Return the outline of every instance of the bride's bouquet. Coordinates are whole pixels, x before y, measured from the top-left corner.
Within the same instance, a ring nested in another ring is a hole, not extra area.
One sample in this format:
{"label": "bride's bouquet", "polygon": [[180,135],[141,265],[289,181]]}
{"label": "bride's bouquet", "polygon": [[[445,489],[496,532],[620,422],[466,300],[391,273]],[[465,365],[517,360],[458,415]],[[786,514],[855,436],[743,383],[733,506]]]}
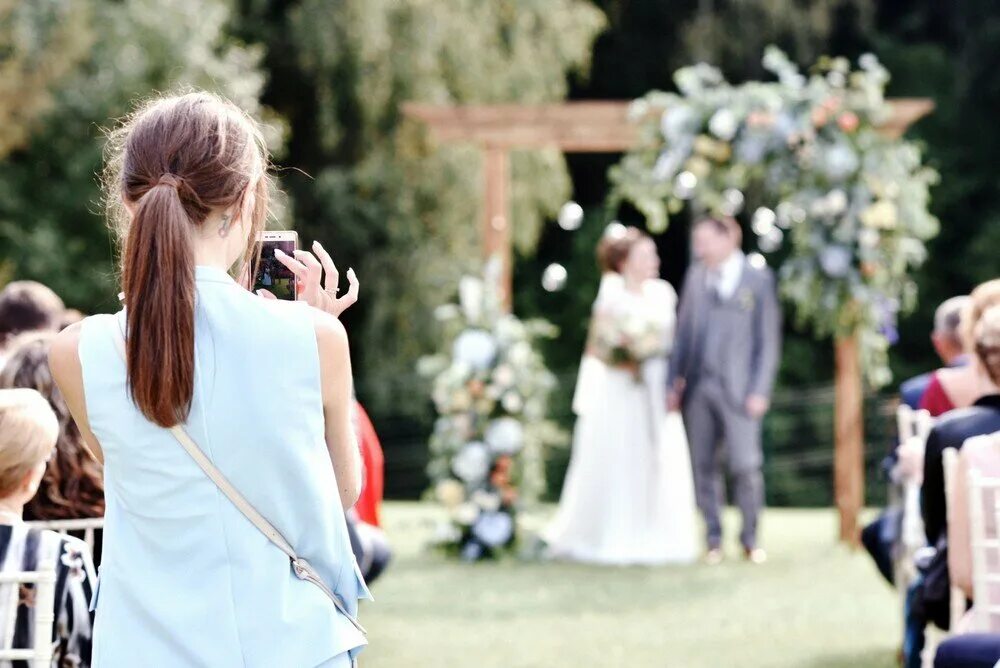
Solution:
{"label": "bride's bouquet", "polygon": [[646,360],[667,353],[666,336],[667,320],[652,313],[626,312],[616,312],[612,309],[596,312],[591,330],[591,348],[596,357],[611,365],[635,369]]}

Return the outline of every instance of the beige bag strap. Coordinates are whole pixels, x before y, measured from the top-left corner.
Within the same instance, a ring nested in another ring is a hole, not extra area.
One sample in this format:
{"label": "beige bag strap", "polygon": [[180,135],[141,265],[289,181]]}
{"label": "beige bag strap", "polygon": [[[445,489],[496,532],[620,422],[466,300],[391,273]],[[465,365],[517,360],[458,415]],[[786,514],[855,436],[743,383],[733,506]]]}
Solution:
{"label": "beige bag strap", "polygon": [[[168,430],[206,475],[241,513],[266,537],[289,558],[294,573],[299,579],[313,583],[332,601],[337,609],[367,638],[367,633],[355,616],[349,613],[340,597],[327,586],[316,571],[305,559],[298,556],[292,547],[282,535],[228,480],[184,429],[178,424]],[[122,359],[126,360],[126,352],[124,335],[116,319],[115,327],[116,333],[115,340],[118,351]]]}

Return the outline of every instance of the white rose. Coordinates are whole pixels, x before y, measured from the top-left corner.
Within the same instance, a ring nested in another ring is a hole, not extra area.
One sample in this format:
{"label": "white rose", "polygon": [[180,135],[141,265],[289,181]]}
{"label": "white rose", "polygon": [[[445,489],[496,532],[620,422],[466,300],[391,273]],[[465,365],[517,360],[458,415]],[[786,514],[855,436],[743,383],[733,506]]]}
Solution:
{"label": "white rose", "polygon": [[473,503],[468,502],[460,505],[454,509],[452,516],[455,522],[461,525],[466,526],[472,525],[476,520],[480,513],[480,508]]}
{"label": "white rose", "polygon": [[515,392],[511,391],[506,393],[503,397],[501,402],[504,410],[510,413],[519,413],[523,406],[523,402],[520,396]]}
{"label": "white rose", "polygon": [[461,307],[467,319],[471,322],[477,322],[482,315],[484,288],[482,281],[476,278],[467,276],[460,279],[459,286],[459,299]]}
{"label": "white rose", "polygon": [[457,360],[476,370],[485,370],[491,366],[496,356],[498,347],[494,338],[487,331],[476,329],[471,329],[463,332],[457,337],[453,345],[453,357]]}
{"label": "white rose", "polygon": [[523,447],[524,430],[519,420],[511,417],[503,417],[492,421],[487,427],[484,439],[492,451],[498,454],[514,455]]}
{"label": "white rose", "polygon": [[738,120],[735,114],[729,109],[723,108],[714,113],[709,122],[709,131],[718,138],[724,141],[730,141],[734,138],[738,128]]}
{"label": "white rose", "polygon": [[493,512],[499,510],[501,503],[501,499],[498,494],[484,490],[478,490],[471,495],[472,502],[484,511],[489,512]]}
{"label": "white rose", "polygon": [[489,474],[491,459],[489,449],[486,444],[479,442],[470,442],[463,446],[452,460],[452,469],[456,476],[470,485],[477,484],[485,480]]}
{"label": "white rose", "polygon": [[493,372],[493,380],[498,386],[506,388],[512,386],[515,381],[515,375],[513,369],[507,364],[499,364]]}
{"label": "white rose", "polygon": [[439,502],[447,508],[453,508],[462,503],[465,499],[464,485],[456,480],[450,478],[439,481],[435,488],[435,495]]}

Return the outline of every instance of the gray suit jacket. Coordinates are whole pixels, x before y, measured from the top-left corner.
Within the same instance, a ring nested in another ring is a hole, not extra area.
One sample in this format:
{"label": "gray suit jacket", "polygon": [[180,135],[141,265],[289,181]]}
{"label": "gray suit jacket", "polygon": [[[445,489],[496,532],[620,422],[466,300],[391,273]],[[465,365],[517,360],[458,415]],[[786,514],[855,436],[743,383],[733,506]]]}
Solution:
{"label": "gray suit jacket", "polygon": [[671,360],[668,384],[672,388],[679,377],[686,381],[688,391],[694,387],[704,374],[704,345],[708,328],[715,328],[719,343],[716,349],[720,359],[713,360],[713,368],[717,369],[728,396],[735,406],[742,407],[748,395],[755,394],[770,397],[780,359],[781,337],[781,312],[777,299],[774,274],[769,268],[756,268],[745,260],[738,288],[730,299],[721,301],[710,322],[706,322],[713,302],[720,299],[708,285],[706,267],[699,263],[692,266],[686,276],[681,297],[676,338]]}

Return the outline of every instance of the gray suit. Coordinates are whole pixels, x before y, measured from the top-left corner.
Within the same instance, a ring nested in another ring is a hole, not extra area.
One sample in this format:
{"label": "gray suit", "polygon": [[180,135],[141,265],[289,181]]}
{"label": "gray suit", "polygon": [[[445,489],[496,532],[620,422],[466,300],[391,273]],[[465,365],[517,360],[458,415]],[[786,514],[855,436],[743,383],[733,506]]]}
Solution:
{"label": "gray suit", "polygon": [[780,356],[781,320],[773,273],[767,268],[759,269],[744,261],[738,286],[731,297],[723,298],[709,282],[709,273],[704,265],[696,264],[688,271],[681,296],[677,335],[670,365],[669,385],[673,387],[677,379],[684,379],[683,413],[691,448],[697,501],[706,524],[708,547],[717,548],[721,542],[720,508],[724,500],[723,461],[727,459],[735,499],[743,514],[742,544],[748,548],[756,547],[757,521],[763,504],[762,451],[760,439],[760,420],[748,416],[745,406],[747,397],[754,394],[770,397]]}

